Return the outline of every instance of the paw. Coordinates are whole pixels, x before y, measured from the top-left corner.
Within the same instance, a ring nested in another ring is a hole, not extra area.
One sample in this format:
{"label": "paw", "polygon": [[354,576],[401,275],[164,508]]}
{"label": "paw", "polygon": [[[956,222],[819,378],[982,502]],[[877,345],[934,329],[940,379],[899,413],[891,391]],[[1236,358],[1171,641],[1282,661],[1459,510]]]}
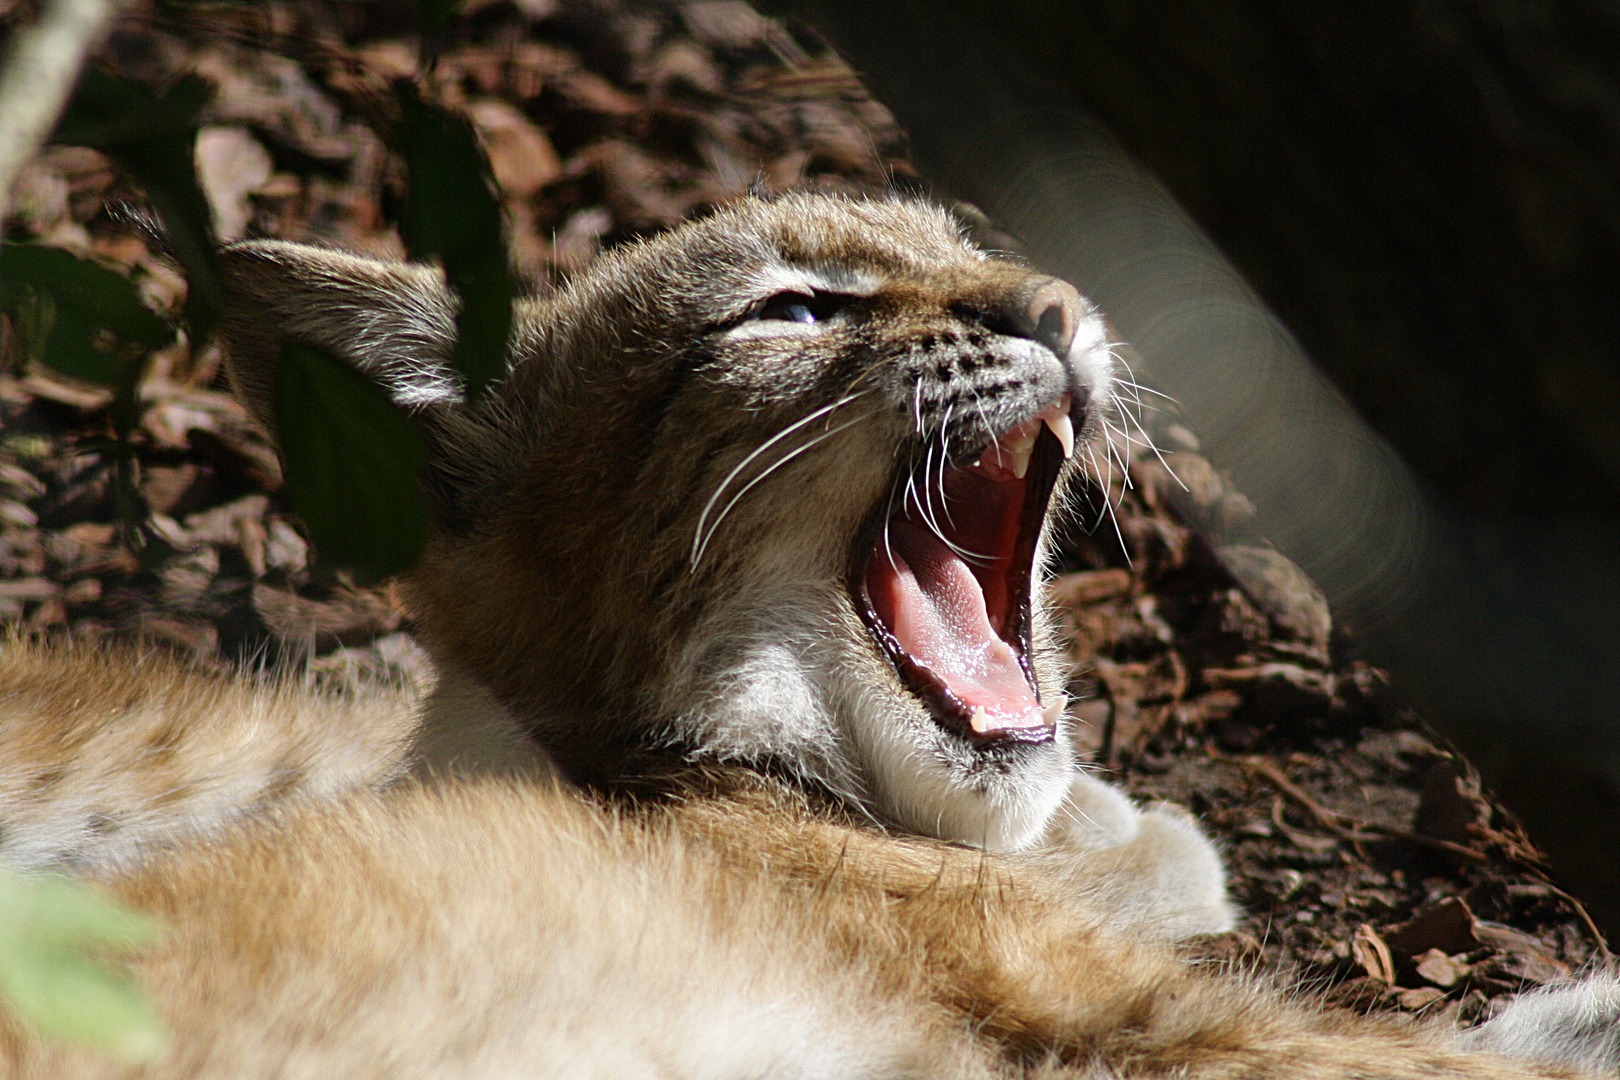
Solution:
{"label": "paw", "polygon": [[1129,926],[1150,937],[1177,939],[1197,934],[1226,932],[1234,927],[1237,913],[1227,896],[1225,871],[1218,851],[1187,812],[1170,804],[1156,804],[1142,811],[1121,790],[1084,774],[1077,776],[1048,833],[1046,849],[1072,883],[1077,894],[1115,926]]}
{"label": "paw", "polygon": [[1462,1035],[1466,1047],[1539,1063],[1566,1065],[1601,1075],[1620,1074],[1620,976],[1607,972],[1580,980],[1523,994],[1490,1021]]}
{"label": "paw", "polygon": [[1142,815],[1133,801],[1121,789],[1081,772],[1074,779],[1049,828],[1047,840],[1056,846],[1086,851],[1118,847],[1136,840],[1140,834]]}

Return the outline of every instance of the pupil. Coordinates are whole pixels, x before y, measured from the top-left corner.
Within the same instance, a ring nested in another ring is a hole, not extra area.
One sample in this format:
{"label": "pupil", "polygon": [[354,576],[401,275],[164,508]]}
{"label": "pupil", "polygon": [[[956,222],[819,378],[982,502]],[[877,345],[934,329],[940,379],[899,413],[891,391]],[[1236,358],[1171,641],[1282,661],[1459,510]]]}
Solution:
{"label": "pupil", "polygon": [[786,305],[782,312],[786,320],[802,323],[816,323],[816,318],[814,314],[806,304],[797,302]]}

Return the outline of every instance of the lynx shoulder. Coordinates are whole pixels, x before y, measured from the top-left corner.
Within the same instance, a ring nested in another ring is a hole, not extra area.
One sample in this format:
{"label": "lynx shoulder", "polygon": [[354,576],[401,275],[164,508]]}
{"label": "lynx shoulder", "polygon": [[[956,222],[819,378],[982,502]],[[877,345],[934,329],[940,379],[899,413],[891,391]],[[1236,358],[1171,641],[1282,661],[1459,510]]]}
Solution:
{"label": "lynx shoulder", "polygon": [[[1232,924],[1218,854],[1189,817],[1169,807],[1144,810],[1074,766],[1059,657],[1038,594],[1055,519],[1113,405],[1110,348],[1099,314],[1067,284],[973,248],[944,213],[923,203],[800,195],[746,200],[605,258],[561,291],[518,312],[504,379],[488,398],[469,404],[449,366],[456,304],[435,271],[274,242],[229,248],[223,338],[237,391],[271,429],[275,363],[289,340],[319,347],[378,380],[421,425],[436,532],[408,588],[439,682],[419,705],[385,693],[349,700],[108,660],[108,671],[11,647],[0,658],[7,756],[30,763],[0,795],[6,825],[28,805],[33,839],[0,851],[17,863],[81,867],[173,928],[134,967],[176,1034],[151,1076],[374,1075],[992,1076],[1034,1072],[1119,1075],[1551,1076],[1609,1063],[1601,1039],[1536,1039],[1575,1026],[1569,1003],[1517,1014],[1510,1039],[1483,1031],[1467,1051],[1447,1031],[1321,1013],[1255,985],[1188,967],[1165,942]],[[99,1066],[6,1028],[0,1046],[18,1076],[98,1075]],[[1587,1030],[1613,1032],[1611,988],[1576,992]],[[75,803],[38,784],[34,761],[74,776]],[[147,775],[143,753],[158,745],[174,776]],[[93,771],[72,762],[96,738],[108,751]]]}

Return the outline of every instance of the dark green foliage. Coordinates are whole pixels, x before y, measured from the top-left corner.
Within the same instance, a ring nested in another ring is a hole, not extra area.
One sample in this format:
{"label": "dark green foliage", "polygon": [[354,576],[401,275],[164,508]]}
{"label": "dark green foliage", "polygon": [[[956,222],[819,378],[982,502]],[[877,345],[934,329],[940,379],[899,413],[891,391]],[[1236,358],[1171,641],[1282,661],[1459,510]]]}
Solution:
{"label": "dark green foliage", "polygon": [[[277,386],[277,424],[288,492],[327,568],[349,568],[365,579],[406,571],[418,557],[427,532],[427,514],[416,481],[425,453],[414,423],[368,378],[313,349],[291,345],[281,357]],[[515,288],[504,241],[502,215],[487,160],[468,120],[424,99],[413,84],[395,84],[396,115],[371,119],[407,168],[410,183],[401,210],[400,231],[412,259],[439,262],[461,303],[452,363],[463,375],[470,399],[478,397],[503,370]],[[136,538],[141,513],[133,486],[131,433],[140,419],[135,391],[142,369],[141,353],[169,342],[173,331],[144,306],[132,282],[113,272],[53,249],[7,245],[0,260],[0,304],[11,316],[32,358],[68,375],[114,388],[112,454],[120,461],[120,505],[129,505],[127,536]],[[144,189],[190,286],[184,315],[193,345],[205,341],[217,316],[221,297],[211,213],[193,169],[198,120],[213,91],[205,80],[189,76],[159,91],[92,66],[84,74],[53,141],[99,148]],[[417,0],[426,55],[453,31],[460,0]]]}
{"label": "dark green foliage", "polygon": [[187,76],[157,95],[136,82],[88,67],[52,140],[58,143],[93,147],[107,154],[145,190],[164,227],[168,246],[185,270],[189,288],[185,314],[194,342],[205,340],[218,312],[220,286],[213,262],[214,239],[210,209],[194,173],[194,151],[199,113],[212,95],[211,86],[200,77]]}
{"label": "dark green foliage", "polygon": [[[128,354],[128,346],[155,348],[166,344],[174,335],[170,328],[143,304],[136,286],[124,276],[63,250],[35,244],[5,244],[0,250],[0,304],[17,314],[25,330],[30,357],[66,375],[122,391],[140,370]],[[96,339],[104,331],[117,340],[98,345]]]}
{"label": "dark green foliage", "polygon": [[419,555],[427,533],[427,513],[416,478],[426,459],[422,438],[411,419],[375,383],[343,363],[305,345],[289,344],[282,351],[277,376],[276,419],[288,494],[326,563],[352,568],[361,579],[384,577],[410,569]]}
{"label": "dark green foliage", "polygon": [[425,38],[435,40],[442,38],[454,23],[461,6],[461,0],[416,0],[415,7]]}
{"label": "dark green foliage", "polygon": [[422,99],[410,83],[402,81],[395,86],[403,120],[391,140],[406,162],[410,183],[399,227],[412,259],[441,261],[449,284],[461,298],[457,344],[450,360],[466,379],[469,397],[476,398],[503,370],[515,286],[504,246],[502,219],[487,161],[468,120]]}

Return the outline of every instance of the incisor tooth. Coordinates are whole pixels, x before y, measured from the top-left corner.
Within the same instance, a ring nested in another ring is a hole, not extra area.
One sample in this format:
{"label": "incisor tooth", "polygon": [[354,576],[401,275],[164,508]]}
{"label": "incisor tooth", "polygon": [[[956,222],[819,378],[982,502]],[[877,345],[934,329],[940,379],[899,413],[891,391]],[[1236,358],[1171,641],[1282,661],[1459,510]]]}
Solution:
{"label": "incisor tooth", "polygon": [[1023,479],[1027,474],[1039,428],[1035,427],[1026,433],[1020,429],[1002,444],[1008,460],[1006,464],[1017,478]]}
{"label": "incisor tooth", "polygon": [[1044,418],[1045,424],[1060,443],[1065,460],[1071,459],[1073,453],[1074,435],[1072,420],[1066,411],[1055,418],[1051,417]]}

